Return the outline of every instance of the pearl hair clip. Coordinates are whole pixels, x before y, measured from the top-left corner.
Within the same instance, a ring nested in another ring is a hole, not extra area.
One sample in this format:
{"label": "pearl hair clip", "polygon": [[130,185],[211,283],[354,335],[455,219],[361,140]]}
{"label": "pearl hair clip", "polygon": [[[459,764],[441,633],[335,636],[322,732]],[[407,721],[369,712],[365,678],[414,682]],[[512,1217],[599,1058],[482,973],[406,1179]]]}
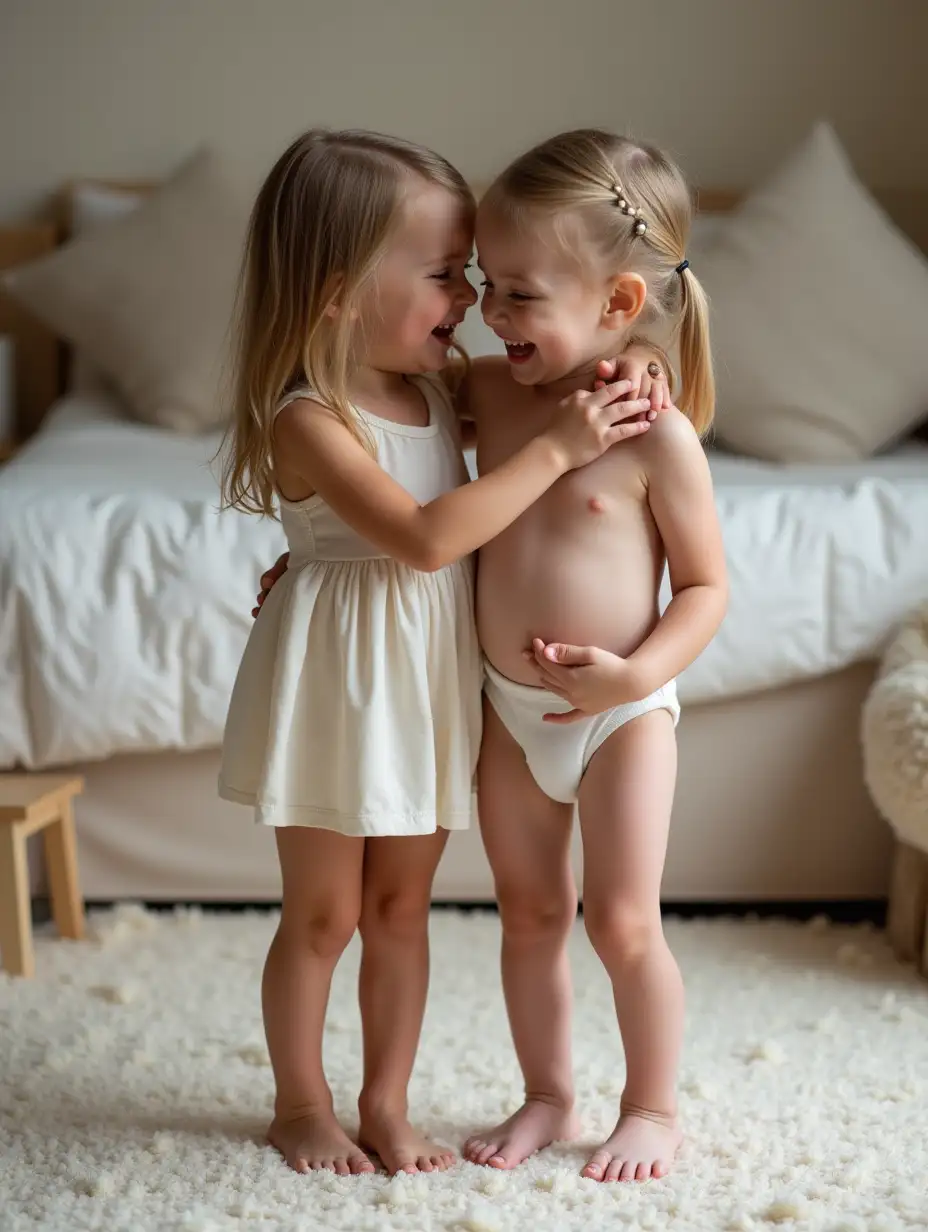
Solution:
{"label": "pearl hair clip", "polygon": [[633,234],[637,237],[643,237],[648,229],[646,221],[642,218],[640,209],[630,205],[625,196],[624,190],[619,182],[615,182],[611,188],[615,195],[617,205],[621,212],[633,220]]}

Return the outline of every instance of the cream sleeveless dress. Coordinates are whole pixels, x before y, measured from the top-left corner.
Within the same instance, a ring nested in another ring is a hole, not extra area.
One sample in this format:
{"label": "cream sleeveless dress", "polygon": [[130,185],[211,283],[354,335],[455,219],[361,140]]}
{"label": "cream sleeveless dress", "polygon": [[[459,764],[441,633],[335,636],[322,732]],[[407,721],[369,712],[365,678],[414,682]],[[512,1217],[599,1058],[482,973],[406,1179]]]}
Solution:
{"label": "cream sleeveless dress", "polygon": [[[256,821],[267,825],[319,827],[361,837],[418,835],[468,826],[472,814],[472,784],[480,741],[482,668],[475,627],[472,559],[465,559],[434,573],[423,573],[389,558],[343,523],[318,495],[299,502],[280,501],[281,518],[290,550],[289,570],[270,592],[253,626],[233,690],[224,735],[219,789],[221,797],[254,807]],[[428,402],[430,421],[426,428],[396,424],[357,410],[375,442],[379,464],[422,505],[467,481],[457,422],[446,389],[436,377],[412,377]],[[279,407],[313,392],[303,387],[292,391]]]}

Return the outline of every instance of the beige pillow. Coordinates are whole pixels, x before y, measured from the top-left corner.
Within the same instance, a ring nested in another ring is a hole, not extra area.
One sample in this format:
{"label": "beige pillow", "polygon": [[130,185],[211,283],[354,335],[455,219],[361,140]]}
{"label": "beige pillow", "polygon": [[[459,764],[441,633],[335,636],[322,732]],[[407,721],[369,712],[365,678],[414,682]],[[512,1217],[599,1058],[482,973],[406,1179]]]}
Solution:
{"label": "beige pillow", "polygon": [[107,377],[124,399],[130,414],[141,421],[183,432],[201,432],[217,428],[224,418],[221,373],[228,356],[229,328],[248,210],[227,182],[216,155],[202,151],[183,166],[170,180],[129,216],[87,233],[42,259],[12,271],[3,281],[10,293],[76,347]]}
{"label": "beige pillow", "polygon": [[[72,237],[79,237],[127,216],[145,201],[145,195],[124,189],[89,183],[78,183],[72,190],[70,205],[70,231]],[[70,357],[69,389],[74,392],[91,395],[106,389],[106,382],[87,357],[80,350],[74,349]]]}
{"label": "beige pillow", "polygon": [[831,127],[821,123],[775,174],[740,206],[701,257],[697,271],[710,297],[719,393],[716,433],[720,443],[744,455],[785,463],[860,460],[887,446],[928,415],[928,261],[893,225],[856,178]]}

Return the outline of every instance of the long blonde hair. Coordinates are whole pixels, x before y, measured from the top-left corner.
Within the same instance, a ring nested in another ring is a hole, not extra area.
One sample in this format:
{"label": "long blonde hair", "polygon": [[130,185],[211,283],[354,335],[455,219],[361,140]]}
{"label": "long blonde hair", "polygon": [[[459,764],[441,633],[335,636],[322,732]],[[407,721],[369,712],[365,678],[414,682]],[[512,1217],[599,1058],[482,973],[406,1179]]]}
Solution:
{"label": "long blonde hair", "polygon": [[[313,129],[296,139],[278,160],[259,192],[250,217],[238,297],[232,417],[223,452],[223,504],[274,517],[272,434],[275,409],[286,392],[306,383],[360,441],[369,443],[349,403],[348,388],[363,349],[363,327],[358,306],[375,273],[403,207],[403,179],[411,173],[450,190],[473,215],[474,197],[460,173],[436,153],[410,142],[362,130],[332,131]],[[336,295],[340,311],[333,316],[326,311]]]}
{"label": "long blonde hair", "polygon": [[599,129],[583,129],[557,135],[522,155],[493,182],[482,202],[518,225],[526,225],[525,211],[540,209],[551,215],[562,234],[566,219],[579,216],[596,245],[615,270],[638,272],[647,282],[648,295],[639,326],[670,326],[672,339],[679,345],[682,386],[678,403],[701,437],[709,428],[715,413],[715,385],[710,348],[708,300],[698,278],[685,262],[694,209],[691,192],[678,166],[659,149]]}

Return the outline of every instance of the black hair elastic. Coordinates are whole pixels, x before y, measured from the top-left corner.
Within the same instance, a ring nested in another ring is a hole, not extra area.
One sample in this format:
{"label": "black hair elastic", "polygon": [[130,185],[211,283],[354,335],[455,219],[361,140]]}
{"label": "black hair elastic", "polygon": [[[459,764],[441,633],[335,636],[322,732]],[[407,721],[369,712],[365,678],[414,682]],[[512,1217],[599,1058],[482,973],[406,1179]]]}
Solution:
{"label": "black hair elastic", "polygon": [[684,259],[676,268],[675,271],[677,274],[682,276],[683,272],[690,266],[688,259]]}

